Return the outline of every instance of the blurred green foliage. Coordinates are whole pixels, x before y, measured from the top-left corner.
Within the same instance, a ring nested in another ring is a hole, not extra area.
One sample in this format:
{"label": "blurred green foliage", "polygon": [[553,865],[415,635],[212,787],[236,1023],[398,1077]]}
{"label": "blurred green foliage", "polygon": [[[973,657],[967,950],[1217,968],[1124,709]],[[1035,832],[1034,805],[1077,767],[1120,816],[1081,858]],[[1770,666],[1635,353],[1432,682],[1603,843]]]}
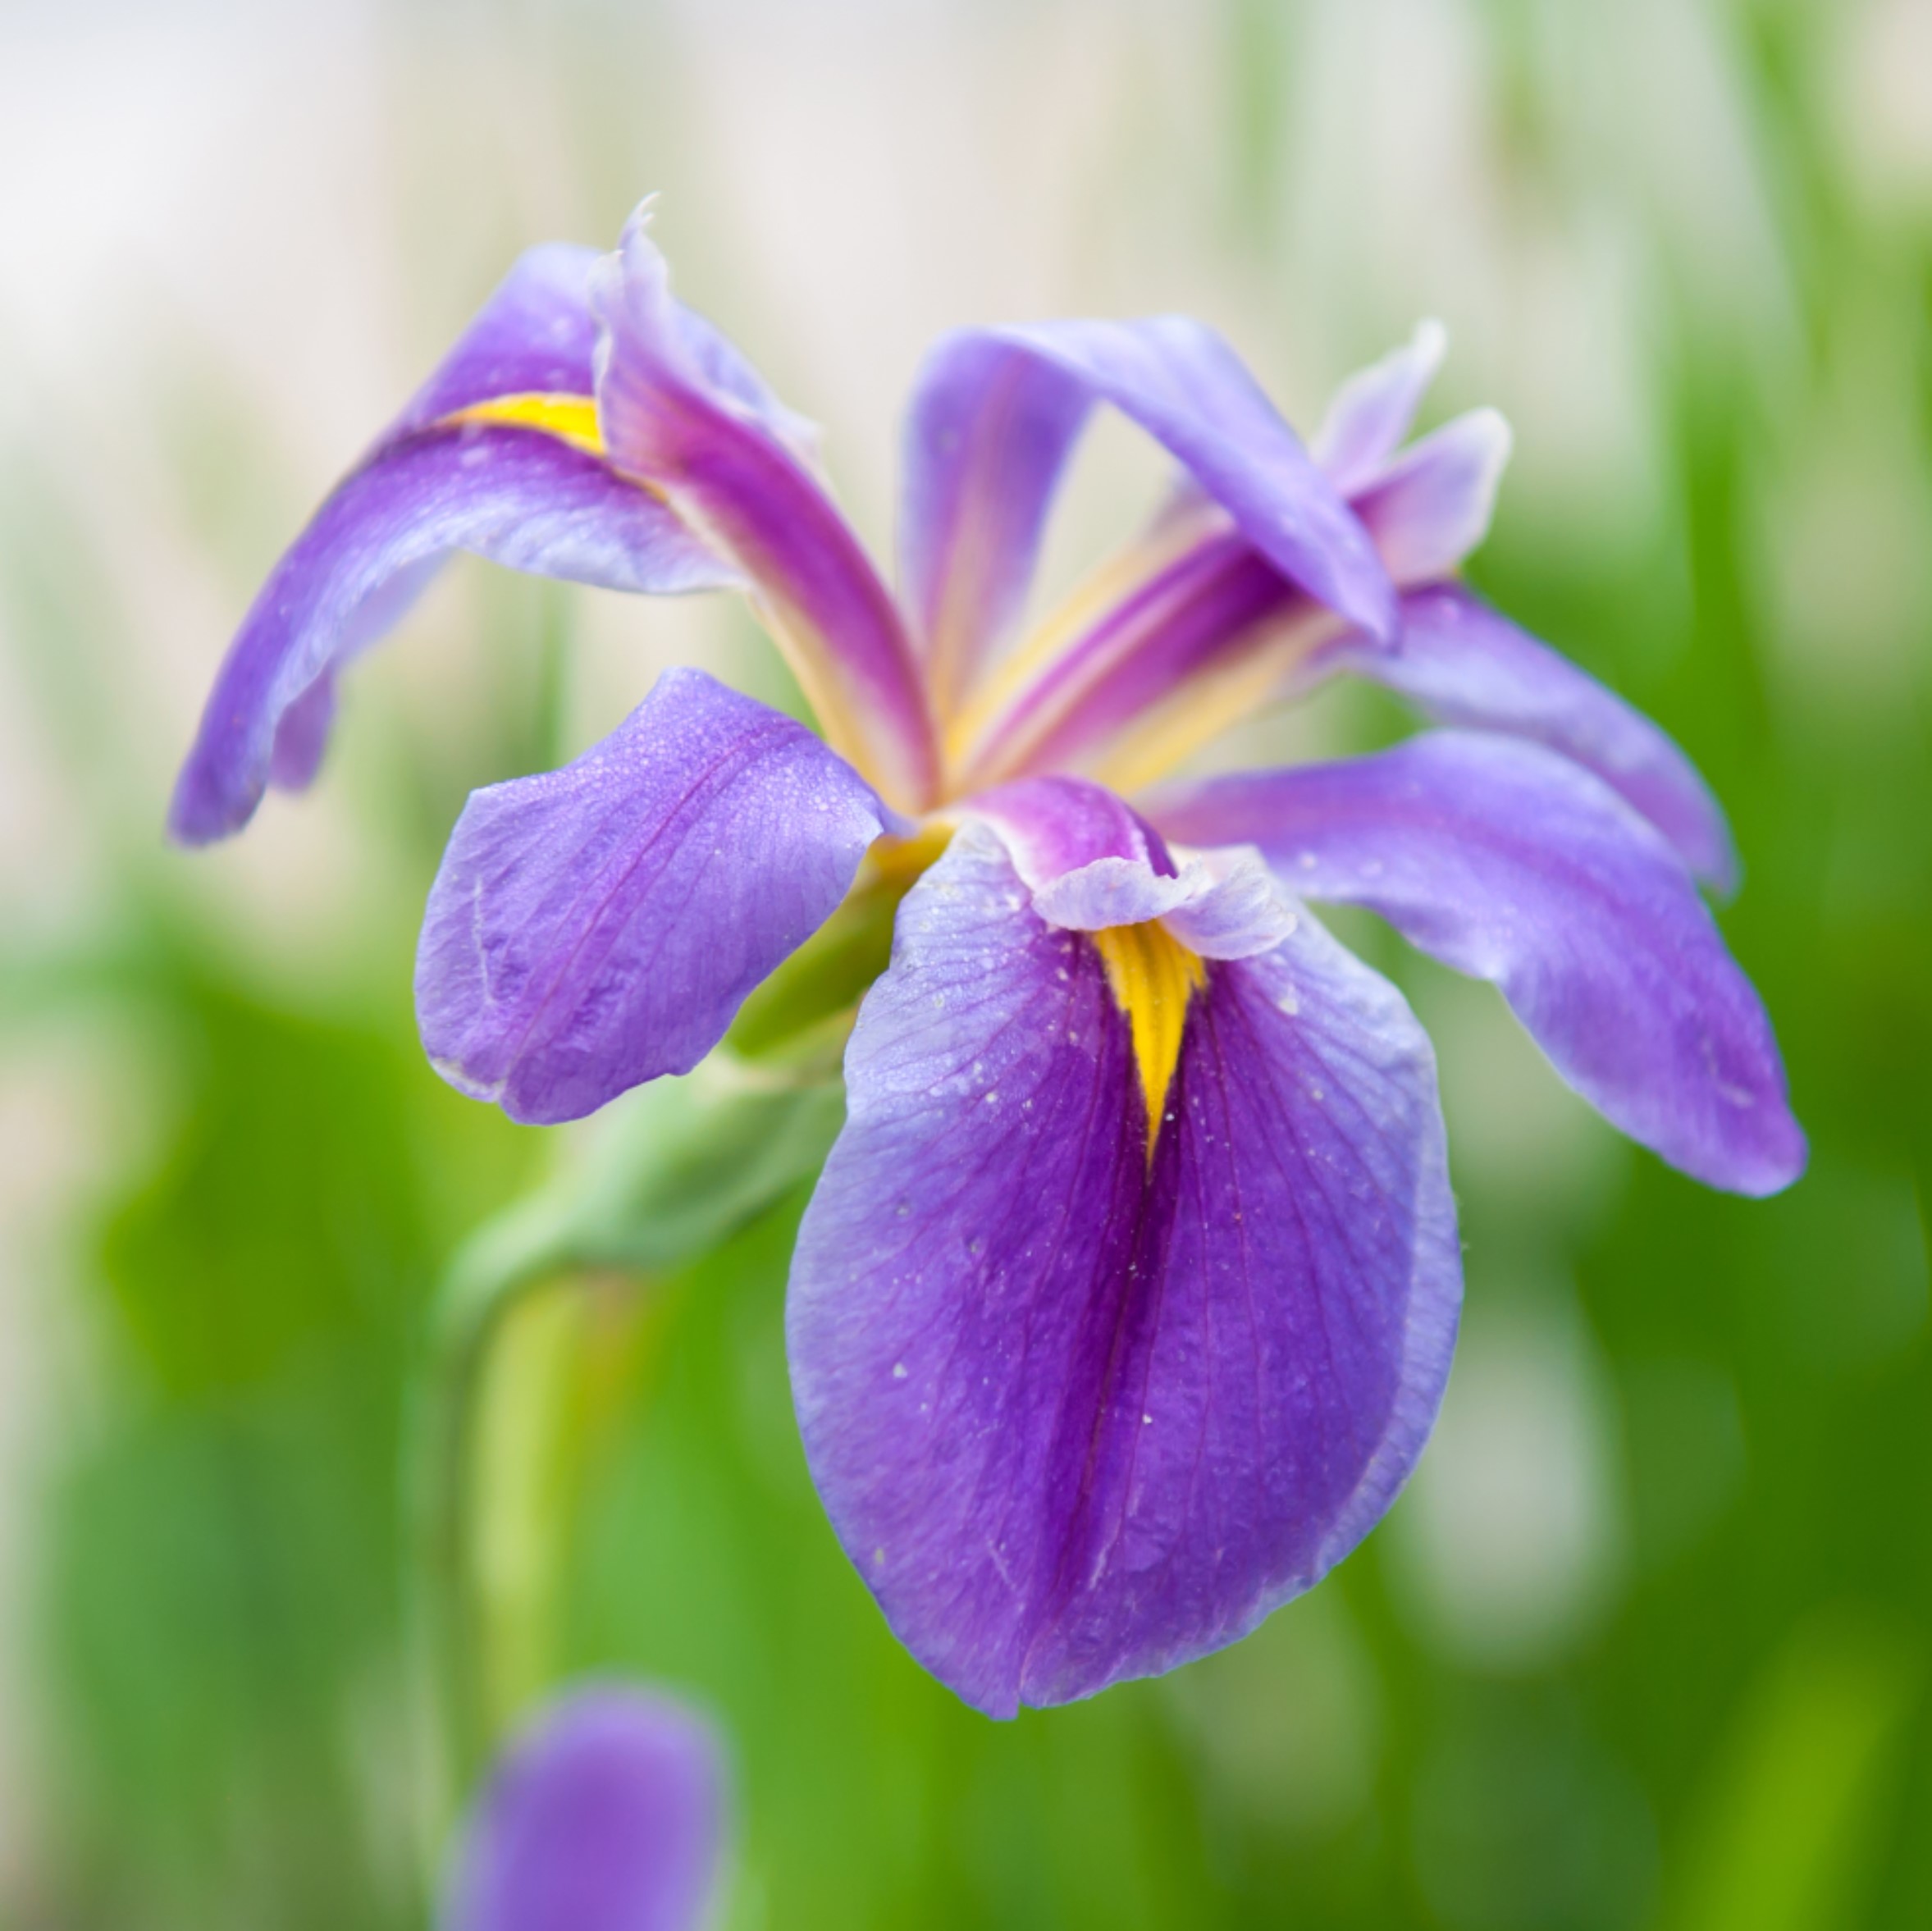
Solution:
{"label": "blurred green foliage", "polygon": [[[1567,1426],[1596,1404],[1604,1520],[1595,1579],[1538,1638],[1478,1655],[1461,1637],[1432,1569],[1427,1483],[1338,1575],[1243,1646],[1168,1679],[998,1727],[957,1706],[897,1649],[831,1538],[803,1470],[784,1381],[781,1295],[800,1194],[698,1267],[650,1284],[610,1273],[554,1287],[550,1313],[515,1326],[490,1397],[501,1465],[563,1454],[516,1504],[543,1514],[547,1583],[500,1694],[514,1700],[550,1676],[622,1668],[688,1688],[726,1720],[741,1767],[742,1836],[733,1926],[1436,1926],[1452,1931],[1774,1931],[1932,1923],[1932,1349],[1927,1340],[1927,1203],[1932,1193],[1932,654],[1921,631],[1894,687],[1840,703],[1779,669],[1765,505],[1803,472],[1875,337],[1906,343],[1890,409],[1922,467],[1932,456],[1932,227],[1859,203],[1820,103],[1828,7],[1772,0],[1721,13],[1797,308],[1796,341],[1743,340],[1693,297],[1692,264],[1664,259],[1647,357],[1665,468],[1656,517],[1610,542],[1503,515],[1474,574],[1501,605],[1648,709],[1692,751],[1730,809],[1750,875],[1722,923],[1776,1018],[1815,1160],[1799,1187],[1770,1204],[1720,1198],[1575,1123],[1483,1003],[1363,931],[1442,1036],[1471,1290],[1468,1369],[1569,1360],[1552,1399]],[[161,805],[103,784],[121,915],[97,948],[50,957],[0,936],[0,1022],[16,1041],[74,1005],[126,1017],[167,1061],[161,1125],[74,1229],[98,1384],[63,1433],[36,1513],[34,1656],[46,1783],[21,1924],[162,1931],[418,1923],[397,1463],[408,1381],[432,1284],[464,1235],[540,1175],[540,1140],[447,1093],[422,1066],[406,1007],[407,924],[385,911],[365,940],[375,994],[295,989],[231,945],[146,841]],[[487,713],[458,774],[396,761],[397,842],[419,885],[464,783],[538,762],[555,730],[557,605],[510,585],[491,607],[529,676]],[[84,747],[86,704],[66,689],[114,626],[84,559],[63,573],[52,485],[14,516],[2,586],[56,737]],[[1275,215],[1294,11],[1229,0],[1230,246],[1264,251]],[[1504,162],[1562,205],[1565,99],[1543,64],[1532,6],[1482,7]],[[1582,1152],[1520,1182],[1495,1111],[1527,1095]],[[483,1564],[503,1618],[531,1608],[513,1553]],[[221,522],[222,465],[181,479]],[[1364,701],[1350,727],[1372,739],[1393,715]],[[590,1415],[564,1449],[543,1417]]]}

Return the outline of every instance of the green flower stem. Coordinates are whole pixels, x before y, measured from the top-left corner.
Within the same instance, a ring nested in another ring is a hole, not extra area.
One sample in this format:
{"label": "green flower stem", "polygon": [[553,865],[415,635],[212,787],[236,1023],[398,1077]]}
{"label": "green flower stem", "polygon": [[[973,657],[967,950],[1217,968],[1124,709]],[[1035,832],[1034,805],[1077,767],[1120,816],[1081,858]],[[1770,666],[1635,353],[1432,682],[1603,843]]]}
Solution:
{"label": "green flower stem", "polygon": [[435,1298],[408,1442],[407,1498],[411,1532],[410,1624],[419,1719],[425,1742],[424,1869],[437,1868],[451,1817],[488,1760],[496,1740],[485,1615],[477,1595],[475,1472],[482,1396],[496,1343],[514,1310],[546,1287],[597,1271],[658,1280],[710,1252],[815,1173],[843,1120],[843,1088],[827,1074],[829,1040],[815,1024],[791,1036],[786,1059],[752,1063],[719,1056],[687,1079],[660,1080],[613,1108],[581,1164],[482,1228],[454,1257]]}

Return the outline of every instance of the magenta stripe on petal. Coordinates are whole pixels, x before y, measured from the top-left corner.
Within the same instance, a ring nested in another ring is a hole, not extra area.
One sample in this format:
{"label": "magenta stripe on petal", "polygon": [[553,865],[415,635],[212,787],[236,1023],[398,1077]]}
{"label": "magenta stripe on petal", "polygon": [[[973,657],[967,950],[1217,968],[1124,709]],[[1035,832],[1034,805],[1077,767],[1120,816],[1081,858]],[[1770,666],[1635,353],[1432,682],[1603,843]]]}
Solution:
{"label": "magenta stripe on petal", "polygon": [[837,908],[885,815],[868,785],[803,726],[690,669],[667,672],[619,728],[564,769],[474,792],[456,826],[431,894],[418,952],[415,996],[424,1048],[445,1079],[523,1121],[546,1124],[582,1116],[642,1080],[689,1070],[721,1038],[745,997]]}
{"label": "magenta stripe on petal", "polygon": [[1724,891],[1735,888],[1738,865],[1723,810],[1687,756],[1659,726],[1564,657],[1458,586],[1441,583],[1404,596],[1398,647],[1391,652],[1355,632],[1321,649],[1305,669],[1308,682],[1340,670],[1363,676],[1396,691],[1439,723],[1519,735],[1545,743],[1593,770],[1662,832],[1696,876]]}
{"label": "magenta stripe on petal", "polygon": [[1236,1638],[1339,1560],[1384,1511],[1422,1446],[1446,1378],[1459,1294],[1459,1262],[1430,1048],[1397,995],[1304,918],[1286,944],[1263,958],[1214,966],[1195,1001],[1151,1168],[1132,1051],[1092,940],[1042,923],[994,833],[968,825],[903,905],[893,965],[866,1001],[847,1059],[850,1116],[801,1229],[787,1322],[795,1395],[810,1466],[842,1542],[903,1641],[965,1700],[1000,1717],[1170,1668]]}
{"label": "magenta stripe on petal", "polygon": [[794,438],[784,435],[723,375],[717,337],[708,353],[696,346],[670,296],[667,267],[646,234],[643,209],[628,224],[620,249],[598,268],[592,302],[604,326],[596,386],[601,422],[613,463],[659,488],[687,521],[739,564],[755,587],[830,740],[907,810],[924,806],[935,792],[937,756],[922,678],[895,603],[842,514],[802,461]]}
{"label": "magenta stripe on petal", "polygon": [[718,1886],[725,1830],[725,1781],[720,1744],[710,1725],[692,1710],[658,1695],[610,1685],[585,1688],[546,1707],[512,1746],[494,1772],[458,1844],[440,1921],[444,1931],[704,1931]]}
{"label": "magenta stripe on petal", "polygon": [[1077,637],[989,728],[973,761],[979,768],[1003,771],[1050,768],[1074,762],[1170,693],[1191,673],[1309,600],[1240,535],[1223,527],[1213,530],[1120,600]]}
{"label": "magenta stripe on petal", "polygon": [[1795,1179],[1805,1163],[1805,1139],[1789,1109],[1783,1069],[1768,1017],[1674,854],[1648,823],[1581,765],[1537,745],[1503,737],[1437,731],[1367,759],[1218,778],[1151,808],[1168,835],[1190,842],[1256,844],[1298,896],[1367,905],[1422,948],[1459,970],[1496,982],[1560,1073],[1620,1129],[1697,1179],[1749,1195],[1774,1192]]}

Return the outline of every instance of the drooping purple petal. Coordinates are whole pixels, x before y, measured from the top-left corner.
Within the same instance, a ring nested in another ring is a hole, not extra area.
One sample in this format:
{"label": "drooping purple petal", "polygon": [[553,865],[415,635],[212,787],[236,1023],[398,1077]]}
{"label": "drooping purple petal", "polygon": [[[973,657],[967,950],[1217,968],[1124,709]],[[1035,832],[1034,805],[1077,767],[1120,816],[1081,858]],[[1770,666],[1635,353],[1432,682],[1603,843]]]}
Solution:
{"label": "drooping purple petal", "polygon": [[1090,389],[1067,370],[991,335],[948,337],[929,357],[916,381],[904,440],[905,483],[900,542],[902,582],[936,699],[947,705],[956,701],[1020,614],[1030,583],[1048,507],[1066,459],[1094,404]]}
{"label": "drooping purple petal", "polygon": [[1497,411],[1485,408],[1468,412],[1412,445],[1351,497],[1351,507],[1365,524],[1391,580],[1404,588],[1448,576],[1487,534],[1497,491],[1512,444],[1508,422]]}
{"label": "drooping purple petal", "polygon": [[547,1707],[500,1762],[458,1845],[441,1920],[444,1931],[702,1931],[718,1885],[725,1828],[725,1778],[719,1743],[710,1726],[693,1710],[660,1696],[613,1686],[585,1689]]}
{"label": "drooping purple petal", "polygon": [[1348,498],[1375,479],[1406,437],[1424,394],[1441,365],[1446,347],[1446,334],[1440,322],[1426,319],[1418,325],[1409,342],[1347,378],[1336,390],[1312,445],[1312,454],[1337,491]]}
{"label": "drooping purple petal", "polygon": [[1393,652],[1354,633],[1322,648],[1307,668],[1309,680],[1339,670],[1365,677],[1397,692],[1441,724],[1508,733],[1547,744],[1594,771],[1660,829],[1696,876],[1724,890],[1733,889],[1738,875],[1735,852],[1722,809],[1682,750],[1651,720],[1574,664],[1459,586],[1441,583],[1403,598],[1399,646]]}
{"label": "drooping purple petal", "polygon": [[340,669],[398,621],[450,552],[465,548],[512,567],[623,590],[671,592],[729,586],[740,581],[737,570],[691,533],[658,498],[614,475],[594,451],[529,426],[455,419],[461,410],[519,395],[590,398],[596,326],[587,298],[594,251],[559,245],[526,252],[439,367],[276,565],[230,648],[176,792],[170,825],[176,838],[199,843],[234,832],[250,817],[267,782],[297,789],[312,779],[322,756]]}
{"label": "drooping purple petal", "polygon": [[1756,1196],[1782,1189],[1803,1168],[1806,1143],[1789,1110],[1782,1066],[1768,1018],[1674,852],[1647,821],[1579,765],[1532,742],[1482,734],[1437,731],[1369,758],[1220,778],[1151,808],[1167,834],[1184,842],[1256,844],[1298,895],[1368,906],[1423,949],[1460,970],[1494,981],[1562,1075],[1623,1130],[1706,1184]]}
{"label": "drooping purple petal", "polygon": [[463,1091],[500,1103],[514,1119],[544,1124],[582,1116],[645,1080],[688,1070],[722,1036],[745,997],[834,911],[888,815],[865,782],[803,726],[690,669],[667,671],[623,725],[565,769],[474,792],[459,820],[431,893],[418,954],[415,993],[423,1045],[440,1072]]}
{"label": "drooping purple petal", "polygon": [[[943,339],[928,358],[913,418],[909,555],[918,561],[912,581],[916,607],[929,608],[945,574],[961,564],[951,545],[957,532],[984,527],[993,585],[972,608],[1006,613],[1030,573],[1047,496],[1080,420],[1080,399],[1109,404],[1154,437],[1182,463],[1200,490],[1228,511],[1249,543],[1295,583],[1375,634],[1392,628],[1392,591],[1359,523],[1225,340],[1191,317],[1166,316],[1133,321],[1065,321],[962,331]],[[1013,432],[989,436],[984,447],[971,435],[949,440],[942,431],[962,427],[966,409],[1007,392],[1021,398]],[[1017,372],[1025,366],[1057,372],[1060,380]]]}
{"label": "drooping purple petal", "polygon": [[964,1699],[998,1716],[1167,1669],[1236,1638],[1341,1559],[1388,1506],[1427,1434],[1446,1372],[1459,1293],[1459,1262],[1429,1045],[1396,994],[1305,919],[1274,953],[1206,968],[1150,1161],[1132,1048],[1093,940],[1042,923],[993,830],[969,824],[902,906],[893,965],[866,1000],[847,1059],[850,1116],[801,1230],[788,1312],[794,1392],[810,1466],[840,1539],[902,1641]]}
{"label": "drooping purple petal", "polygon": [[936,752],[923,682],[897,607],[851,528],[788,439],[720,374],[715,356],[696,351],[670,296],[665,262],[646,233],[646,210],[628,223],[619,252],[600,265],[593,278],[593,307],[604,326],[596,384],[601,420],[613,462],[652,486],[747,576],[831,742],[863,766],[899,806],[911,809],[929,802],[937,783]]}
{"label": "drooping purple petal", "polygon": [[322,750],[315,711],[290,725],[290,743],[278,760],[275,746],[286,713],[304,699],[317,710],[326,703],[315,687],[331,684],[345,663],[402,615],[401,605],[453,550],[469,550],[511,568],[620,589],[677,592],[736,583],[736,571],[696,541],[660,500],[616,477],[599,458],[537,429],[469,422],[413,433],[386,445],[338,486],[276,568],[243,623],[221,669],[175,794],[169,828],[180,841],[201,843],[238,830],[256,808],[275,765],[298,783],[312,776]]}
{"label": "drooping purple petal", "polygon": [[589,281],[599,251],[569,244],[549,244],[525,250],[432,376],[416,393],[382,440],[431,425],[479,403],[511,395],[591,395],[596,328],[589,305]]}

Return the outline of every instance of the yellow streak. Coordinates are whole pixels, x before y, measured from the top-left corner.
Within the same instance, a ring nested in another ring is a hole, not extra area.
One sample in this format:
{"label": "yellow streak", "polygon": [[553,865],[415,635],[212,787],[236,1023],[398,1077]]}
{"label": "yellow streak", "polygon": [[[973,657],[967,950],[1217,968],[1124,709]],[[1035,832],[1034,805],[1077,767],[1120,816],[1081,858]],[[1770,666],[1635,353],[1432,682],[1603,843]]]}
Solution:
{"label": "yellow streak", "polygon": [[1171,936],[1158,921],[1098,929],[1090,934],[1098,951],[1117,1007],[1127,1020],[1146,1106],[1147,1159],[1151,1165],[1169,1089],[1177,1065],[1190,996],[1207,984],[1205,961]]}
{"label": "yellow streak", "polygon": [[441,419],[444,423],[479,422],[522,427],[541,431],[594,455],[604,456],[605,450],[598,421],[596,399],[592,396],[562,393],[526,392],[499,396],[468,407]]}
{"label": "yellow streak", "polygon": [[1277,635],[1247,648],[1234,657],[1196,673],[1152,709],[1126,724],[1117,736],[1078,761],[1087,774],[1110,787],[1131,795],[1169,776],[1195,754],[1235,726],[1263,714],[1281,697],[1287,677],[1308,650],[1307,640],[1295,634]]}
{"label": "yellow streak", "polygon": [[1191,509],[1158,521],[1153,527],[1102,564],[1050,612],[946,721],[943,746],[948,770],[955,774],[964,771],[982,746],[997,738],[998,722],[1088,630],[1111,609],[1167,568],[1202,538],[1208,513]]}

